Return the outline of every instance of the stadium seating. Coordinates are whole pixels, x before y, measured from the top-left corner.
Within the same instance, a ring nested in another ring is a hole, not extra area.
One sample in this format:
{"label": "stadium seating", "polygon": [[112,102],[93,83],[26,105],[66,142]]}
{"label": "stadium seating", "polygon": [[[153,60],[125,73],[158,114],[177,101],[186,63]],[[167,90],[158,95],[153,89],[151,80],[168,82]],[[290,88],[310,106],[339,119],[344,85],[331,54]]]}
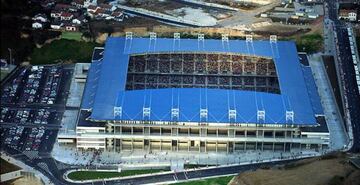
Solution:
{"label": "stadium seating", "polygon": [[215,88],[226,89],[249,90],[254,90],[264,92],[268,92],[279,93],[280,91],[274,63],[272,59],[260,57],[223,53],[156,53],[154,54],[139,54],[131,56],[129,62],[126,89],[130,90],[160,88]]}

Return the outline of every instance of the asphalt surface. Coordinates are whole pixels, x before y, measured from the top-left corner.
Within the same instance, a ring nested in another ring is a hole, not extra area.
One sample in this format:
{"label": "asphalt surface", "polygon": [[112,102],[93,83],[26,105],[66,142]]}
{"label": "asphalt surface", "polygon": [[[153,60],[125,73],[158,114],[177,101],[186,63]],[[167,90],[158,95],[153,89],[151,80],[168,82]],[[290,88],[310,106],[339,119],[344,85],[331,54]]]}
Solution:
{"label": "asphalt surface", "polygon": [[350,151],[356,153],[360,152],[360,97],[356,81],[355,72],[353,66],[352,55],[351,53],[346,24],[342,22],[337,19],[338,15],[338,9],[337,11],[338,1],[336,0],[325,0],[328,7],[328,18],[333,21],[335,29],[335,33],[337,37],[337,44],[338,59],[337,68],[338,66],[341,82],[341,89],[348,105],[345,109],[349,113],[348,116],[345,113],[345,122],[347,118],[351,121],[351,123],[353,130],[353,145]]}

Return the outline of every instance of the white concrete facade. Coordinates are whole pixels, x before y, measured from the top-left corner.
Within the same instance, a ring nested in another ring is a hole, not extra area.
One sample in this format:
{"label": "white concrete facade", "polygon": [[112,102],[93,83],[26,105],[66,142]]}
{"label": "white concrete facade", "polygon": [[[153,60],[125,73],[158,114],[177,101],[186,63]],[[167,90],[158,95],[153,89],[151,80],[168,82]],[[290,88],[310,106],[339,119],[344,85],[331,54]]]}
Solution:
{"label": "white concrete facade", "polygon": [[71,138],[75,139],[77,149],[96,149],[122,151],[144,150],[149,152],[154,151],[187,151],[210,152],[221,152],[232,153],[237,151],[256,150],[273,150],[289,151],[292,149],[327,149],[330,137],[328,132],[302,132],[299,127],[271,127],[249,126],[214,126],[195,124],[188,125],[152,124],[135,124],[113,123],[109,123],[104,127],[77,127],[76,131],[76,135],[70,136],[59,134],[58,140],[66,143]]}

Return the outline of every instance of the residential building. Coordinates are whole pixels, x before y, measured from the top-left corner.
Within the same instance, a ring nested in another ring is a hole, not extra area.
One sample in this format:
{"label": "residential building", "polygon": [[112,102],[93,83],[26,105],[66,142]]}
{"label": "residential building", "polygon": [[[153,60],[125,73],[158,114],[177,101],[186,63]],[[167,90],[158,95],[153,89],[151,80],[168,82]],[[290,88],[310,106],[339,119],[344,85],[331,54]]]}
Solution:
{"label": "residential building", "polygon": [[39,14],[35,15],[32,19],[32,20],[40,22],[44,22],[42,23],[47,22],[48,22],[48,19],[46,15],[44,14]]}
{"label": "residential building", "polygon": [[76,7],[79,8],[84,8],[84,0],[74,0],[71,4]]}
{"label": "residential building", "polygon": [[37,29],[42,29],[43,28],[43,24],[40,22],[36,22],[32,23],[32,28]]}
{"label": "residential building", "polygon": [[100,8],[105,10],[108,11],[113,11],[117,8],[109,4],[100,4],[99,6]]}
{"label": "residential building", "polygon": [[71,13],[67,12],[62,12],[60,16],[60,19],[63,20],[68,21],[73,20],[71,19],[75,16]]}
{"label": "residential building", "polygon": [[99,8],[100,10],[100,7],[93,5],[89,5],[87,8],[87,12],[92,14],[95,13]]}
{"label": "residential building", "polygon": [[51,17],[54,18],[60,18],[61,16],[62,11],[56,10],[52,10],[50,14]]}
{"label": "residential building", "polygon": [[123,21],[124,17],[124,13],[121,11],[114,11],[111,15],[113,19],[113,20],[118,21]]}
{"label": "residential building", "polygon": [[87,8],[92,5],[95,6],[97,6],[97,0],[85,0],[84,5],[85,8]]}
{"label": "residential building", "polygon": [[357,15],[357,10],[355,9],[340,9],[339,12],[339,19],[343,19],[351,21],[356,21],[358,20]]}
{"label": "residential building", "polygon": [[73,19],[72,20],[73,25],[74,24],[78,24],[79,25],[88,21],[86,19],[84,16],[80,16],[78,17],[77,17]]}
{"label": "residential building", "polygon": [[64,24],[62,22],[58,21],[53,21],[50,26],[52,29],[60,30]]}
{"label": "residential building", "polygon": [[65,24],[65,30],[68,31],[78,31],[78,26],[75,24],[67,23],[69,24]]}

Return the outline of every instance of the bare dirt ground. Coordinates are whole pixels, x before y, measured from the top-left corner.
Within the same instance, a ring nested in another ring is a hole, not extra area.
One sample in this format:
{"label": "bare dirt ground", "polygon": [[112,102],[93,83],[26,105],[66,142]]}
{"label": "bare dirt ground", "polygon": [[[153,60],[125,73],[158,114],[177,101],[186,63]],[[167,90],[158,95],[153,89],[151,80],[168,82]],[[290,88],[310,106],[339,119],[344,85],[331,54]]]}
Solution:
{"label": "bare dirt ground", "polygon": [[253,32],[259,35],[260,35],[267,36],[265,35],[275,34],[281,37],[290,37],[288,36],[295,37],[299,37],[305,34],[318,34],[323,35],[323,17],[319,17],[319,18],[312,22],[311,24],[307,25],[289,25],[278,23],[270,23],[267,25],[255,28],[253,28]]}
{"label": "bare dirt ground", "polygon": [[232,17],[230,17],[227,19],[222,20],[218,22],[218,26],[224,26],[229,27],[239,25],[250,25],[256,22],[270,20],[266,18],[259,18],[255,17],[255,16],[267,11],[271,9],[280,4],[280,0],[272,0],[270,4],[262,6],[261,6],[258,8],[250,10],[241,10],[237,12],[234,13]]}
{"label": "bare dirt ground", "polygon": [[[198,33],[203,33],[206,35],[211,37],[218,36],[223,33],[229,34],[229,36],[234,37],[245,37],[247,33],[244,31],[228,28],[214,27],[198,28],[178,27],[165,25],[155,24],[151,25],[151,23],[144,22],[139,24],[135,24],[138,26],[127,26],[119,25],[115,27],[111,35],[112,36],[124,36],[126,32],[133,32],[135,36],[145,37],[149,36],[149,32],[156,32],[159,37],[172,37],[174,32],[178,32],[182,34],[191,35],[196,37]],[[257,28],[252,31],[254,38],[267,39],[271,34],[275,34],[279,36],[285,37],[303,34],[310,31],[310,26],[299,28],[298,26],[286,25],[275,23],[270,25]],[[109,35],[101,31],[98,31],[96,42],[103,43]],[[101,25],[97,24],[96,27],[101,30]]]}
{"label": "bare dirt ground", "polygon": [[320,159],[318,158],[299,161],[293,164],[287,165],[281,167],[269,169],[260,169],[253,172],[246,172],[241,174],[232,180],[229,184],[232,185],[291,185],[289,184],[299,185],[356,185],[360,184],[360,171],[356,169],[348,162],[346,157],[341,156],[336,158],[328,159]]}
{"label": "bare dirt ground", "polygon": [[162,1],[146,0],[144,1],[139,1],[139,3],[134,3],[128,2],[123,5],[127,6],[141,8],[157,12],[166,13],[167,15],[167,11],[182,8],[187,6],[184,4],[173,1]]}
{"label": "bare dirt ground", "polygon": [[[152,19],[141,17],[131,17],[125,19],[121,22],[111,21],[93,21],[89,23],[89,26],[92,33],[97,43],[104,43],[110,32],[114,36],[119,36],[119,34],[119,33],[123,33],[120,35],[124,35],[126,31],[126,29],[131,28],[132,28],[139,31],[134,31],[134,33],[140,33],[145,32],[155,26],[161,25],[164,24]],[[142,36],[142,34],[138,34],[138,36]]]}
{"label": "bare dirt ground", "polygon": [[[169,38],[173,37],[173,33],[177,32],[181,33],[182,36],[186,35],[189,36],[191,35],[196,38],[198,33],[203,33],[207,35],[212,37],[216,36],[220,36],[221,33],[226,33],[233,37],[245,37],[245,34],[246,35],[244,31],[235,30],[227,28],[217,28],[213,27],[203,28],[194,28],[180,27],[176,27],[160,25],[161,26],[146,27],[142,26],[136,27],[130,27],[124,28],[120,31],[121,30],[118,30],[112,33],[111,36],[124,36],[126,31],[127,32],[133,32],[134,35],[138,37],[145,37],[149,36],[149,32],[156,32],[159,38],[160,37],[169,37]],[[109,35],[106,33],[99,33],[96,39],[97,43],[104,43],[106,39]],[[255,37],[259,37],[261,36],[255,35],[253,36]]]}
{"label": "bare dirt ground", "polygon": [[[138,17],[131,17],[126,19],[122,22],[115,22],[97,21],[90,24],[91,29],[95,36],[98,43],[103,43],[110,33],[113,36],[123,36],[126,31],[131,31],[137,36],[148,36],[150,32],[156,32],[161,37],[172,37],[174,32],[179,32],[188,35],[192,35],[196,37],[197,33],[203,33],[209,36],[219,35],[223,33],[230,34],[228,36],[243,37],[250,32],[246,33],[244,32],[251,30],[251,32],[256,38],[267,39],[271,34],[275,34],[281,37],[286,37],[306,34],[319,33],[323,32],[322,18],[321,18],[309,25],[288,25],[277,23],[273,23],[266,18],[259,18],[255,16],[276,6],[280,3],[280,0],[268,0],[272,3],[252,10],[241,10],[232,14],[233,16],[219,20],[217,27],[198,28],[178,27],[164,24],[153,19]],[[177,2],[169,1],[154,1],[150,2],[141,4],[135,5],[132,5],[156,11],[166,11],[180,8],[186,6],[186,5]],[[210,15],[215,15],[213,11]]]}
{"label": "bare dirt ground", "polygon": [[258,6],[265,5],[277,0],[241,0],[243,1],[235,0],[204,0],[207,2],[211,3],[215,3],[225,5],[236,8],[245,9],[250,9],[255,8]]}
{"label": "bare dirt ground", "polygon": [[324,27],[323,22],[323,17],[320,17],[314,21],[310,26],[311,26],[311,31],[307,33],[310,34],[319,34],[323,35],[324,29],[323,31]]}
{"label": "bare dirt ground", "polygon": [[286,25],[278,23],[271,23],[271,24],[257,28],[253,29],[253,32],[259,35],[265,35],[263,36],[270,35],[275,34],[275,35],[287,37],[288,36],[293,36],[297,34],[302,34],[307,32],[311,30],[311,27],[309,26],[302,26]]}

